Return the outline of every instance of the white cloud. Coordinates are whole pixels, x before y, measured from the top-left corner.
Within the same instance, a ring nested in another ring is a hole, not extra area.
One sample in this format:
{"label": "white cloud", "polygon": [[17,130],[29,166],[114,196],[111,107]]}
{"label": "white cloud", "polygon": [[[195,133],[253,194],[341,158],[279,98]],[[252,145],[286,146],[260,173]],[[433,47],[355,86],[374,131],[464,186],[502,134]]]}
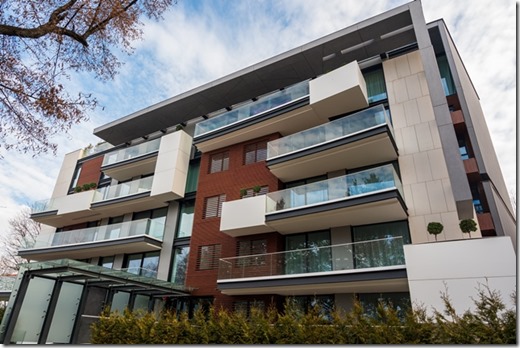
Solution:
{"label": "white cloud", "polygon": [[[8,154],[0,162],[0,234],[7,228],[7,219],[25,203],[50,197],[64,154],[98,141],[92,134],[94,128],[148,106],[308,42],[400,5],[409,1],[351,0],[220,1],[202,0],[197,2],[183,1],[169,11],[162,22],[147,22],[144,40],[135,43],[135,55],[129,56],[116,79],[105,83],[93,81],[84,75],[73,77],[69,85],[71,89],[91,91],[105,108],[92,114],[90,122],[73,127],[69,136],[58,137],[60,146],[57,156],[47,155],[34,158],[28,155]],[[481,99],[483,109],[508,187],[516,192],[516,155],[514,143],[516,139],[516,54],[515,50],[516,34],[515,1],[439,0],[422,0],[426,21],[444,19]]]}

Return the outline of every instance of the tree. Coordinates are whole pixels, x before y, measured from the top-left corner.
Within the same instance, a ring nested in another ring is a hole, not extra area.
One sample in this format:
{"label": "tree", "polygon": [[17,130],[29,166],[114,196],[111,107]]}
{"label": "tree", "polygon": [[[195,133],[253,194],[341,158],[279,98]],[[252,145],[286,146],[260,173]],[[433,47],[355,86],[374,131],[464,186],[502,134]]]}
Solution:
{"label": "tree", "polygon": [[168,7],[177,0],[57,0],[35,1],[1,0],[0,8],[0,147],[36,154],[51,151],[55,153],[58,146],[50,141],[53,135],[68,131],[72,125],[88,119],[86,112],[98,106],[96,99],[89,94],[70,95],[61,83],[70,78],[70,72],[86,72],[103,81],[113,78],[122,64],[111,49],[117,48],[129,54],[133,51],[131,43],[142,35],[140,18],[145,17],[157,20]]}
{"label": "tree", "polygon": [[477,231],[477,226],[476,222],[472,219],[465,219],[460,221],[459,226],[462,232],[464,233],[468,233],[468,234],[471,239],[471,234],[469,233]]}
{"label": "tree", "polygon": [[30,218],[31,209],[25,206],[19,213],[9,220],[9,225],[10,227],[8,233],[1,236],[0,241],[2,245],[3,254],[0,257],[0,274],[5,275],[15,273],[19,268],[19,264],[25,262],[25,260],[17,255],[19,249],[25,247],[35,241],[41,230],[41,225]]}
{"label": "tree", "polygon": [[444,226],[439,222],[430,222],[427,226],[427,230],[429,233],[430,234],[434,235],[435,239],[436,242],[437,240],[437,235],[441,233],[443,230]]}

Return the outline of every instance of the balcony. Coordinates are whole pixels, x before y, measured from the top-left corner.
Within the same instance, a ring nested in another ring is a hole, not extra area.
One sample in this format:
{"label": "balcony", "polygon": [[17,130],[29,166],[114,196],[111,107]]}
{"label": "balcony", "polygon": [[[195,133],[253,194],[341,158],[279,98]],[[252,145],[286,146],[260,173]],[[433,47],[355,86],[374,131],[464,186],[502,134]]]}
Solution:
{"label": "balcony", "polygon": [[157,161],[157,156],[162,138],[158,138],[141,144],[121,149],[113,152],[107,153],[104,157],[101,169],[106,175],[119,181],[123,181],[142,174],[143,173],[149,173],[153,172]]}
{"label": "balcony", "polygon": [[266,135],[278,132],[282,134],[289,134],[323,123],[316,115],[309,105],[309,81],[301,82],[237,107],[234,109],[215,116],[207,120],[197,123],[195,127],[194,141],[201,152],[206,152]]}
{"label": "balcony", "polygon": [[148,176],[143,178],[93,190],[61,196],[38,202],[32,212],[31,216],[35,221],[56,227],[62,227],[138,211],[153,209],[166,206],[167,202],[184,197],[192,143],[192,139],[185,131],[178,131],[164,135],[160,140],[160,146],[152,176]]}
{"label": "balcony", "polygon": [[266,209],[266,224],[282,234],[286,234],[310,231],[348,225],[357,225],[399,220],[407,218],[406,206],[403,200],[402,184],[392,164],[382,166],[342,176],[267,194]]}
{"label": "balcony", "polygon": [[31,217],[34,221],[55,227],[59,227],[78,223],[84,221],[93,220],[96,214],[90,210],[91,204],[95,191],[92,190],[72,194],[36,202],[32,208]]}
{"label": "balcony", "polygon": [[220,225],[220,231],[230,236],[235,237],[273,232],[275,230],[265,224],[266,201],[266,195],[260,195],[260,196],[245,198],[237,200],[225,202],[223,202]]}
{"label": "balcony", "polygon": [[390,237],[382,239],[271,253],[243,256],[220,259],[217,284],[222,293],[230,295],[261,294],[273,293],[284,294],[303,294],[307,293],[314,294],[336,292],[352,292],[359,291],[368,292],[372,290],[383,291],[407,291],[407,282],[405,276],[405,261],[403,247],[403,241],[401,237]]}
{"label": "balcony", "polygon": [[153,251],[161,249],[162,241],[164,230],[164,223],[157,220],[143,219],[115,224],[61,232],[57,232],[49,235],[39,235],[35,241],[28,243],[24,249],[19,250],[19,256],[33,260],[42,261],[63,258],[72,258],[77,259],[106,256],[114,254],[114,248],[117,248],[118,253],[132,253]]}
{"label": "balcony", "polygon": [[316,127],[275,140],[268,143],[266,164],[274,175],[284,182],[318,175],[324,172],[331,172],[339,169],[363,167],[375,163],[388,162],[397,159],[398,153],[394,138],[392,127],[386,111],[382,105],[376,106]]}

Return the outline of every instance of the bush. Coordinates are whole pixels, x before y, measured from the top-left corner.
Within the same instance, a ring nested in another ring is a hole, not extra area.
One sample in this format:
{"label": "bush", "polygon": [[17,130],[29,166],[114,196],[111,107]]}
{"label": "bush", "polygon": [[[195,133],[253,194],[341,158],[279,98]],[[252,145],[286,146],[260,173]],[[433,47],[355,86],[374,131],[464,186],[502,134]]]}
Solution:
{"label": "bush", "polygon": [[240,312],[231,312],[213,307],[207,312],[198,309],[190,319],[186,313],[177,314],[170,311],[164,311],[157,317],[151,313],[135,312],[111,313],[104,311],[99,321],[91,325],[91,344],[295,344],[516,344],[516,311],[507,310],[498,293],[486,287],[478,290],[478,296],[474,301],[477,309],[473,312],[468,311],[460,315],[456,313],[447,295],[442,295],[445,309],[441,312],[435,310],[433,316],[428,316],[424,308],[408,309],[404,316],[389,306],[380,303],[374,316],[367,316],[360,303],[355,303],[353,309],[346,313],[336,310],[326,317],[318,306],[303,312],[289,301],[285,304],[283,314],[271,307],[265,311],[253,308],[249,317]]}
{"label": "bush", "polygon": [[435,222],[430,222],[427,226],[427,232],[428,230],[429,234],[433,234],[435,237],[436,242],[437,240],[437,235],[441,233],[442,232],[444,227],[442,224],[443,223]]}

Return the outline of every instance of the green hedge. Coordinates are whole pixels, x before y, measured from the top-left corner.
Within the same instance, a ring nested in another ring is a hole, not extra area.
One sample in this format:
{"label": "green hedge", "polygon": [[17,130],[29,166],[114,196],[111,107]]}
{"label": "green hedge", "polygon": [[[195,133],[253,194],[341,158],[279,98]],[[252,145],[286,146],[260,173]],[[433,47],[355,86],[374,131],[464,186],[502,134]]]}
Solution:
{"label": "green hedge", "polygon": [[191,319],[184,313],[177,315],[168,311],[163,311],[159,317],[143,312],[106,313],[91,328],[91,343],[96,344],[516,344],[516,311],[507,310],[499,294],[487,288],[479,291],[479,296],[474,301],[477,309],[473,312],[466,312],[460,315],[455,312],[447,295],[442,295],[445,308],[442,312],[435,310],[433,316],[428,316],[423,308],[415,311],[410,309],[403,315],[380,303],[375,317],[370,317],[365,314],[360,304],[356,303],[350,312],[345,313],[335,310],[328,319],[321,314],[319,308],[311,308],[305,314],[287,303],[282,314],[272,308],[265,311],[253,309],[248,317],[238,311],[233,313],[223,310],[212,308],[206,314],[198,310]]}

